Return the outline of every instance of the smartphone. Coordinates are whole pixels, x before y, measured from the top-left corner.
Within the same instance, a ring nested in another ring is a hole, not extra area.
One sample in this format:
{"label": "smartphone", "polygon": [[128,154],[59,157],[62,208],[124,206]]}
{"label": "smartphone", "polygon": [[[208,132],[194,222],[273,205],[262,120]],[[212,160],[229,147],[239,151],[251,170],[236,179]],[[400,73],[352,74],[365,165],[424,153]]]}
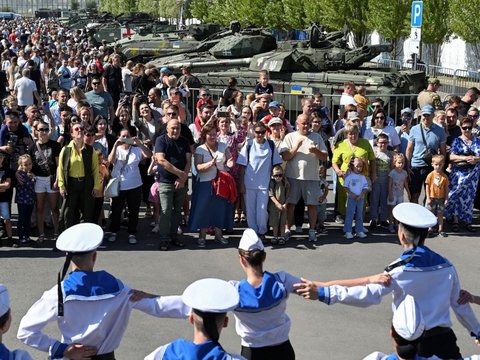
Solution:
{"label": "smartphone", "polygon": [[225,117],[229,118],[230,116],[230,112],[226,111],[220,111],[217,113],[217,117]]}
{"label": "smartphone", "polygon": [[133,145],[134,143],[133,139],[131,138],[125,138],[121,141],[126,144]]}
{"label": "smartphone", "polygon": [[44,113],[48,113],[49,111],[49,105],[48,101],[44,101],[46,102],[43,102],[42,107],[42,109]]}

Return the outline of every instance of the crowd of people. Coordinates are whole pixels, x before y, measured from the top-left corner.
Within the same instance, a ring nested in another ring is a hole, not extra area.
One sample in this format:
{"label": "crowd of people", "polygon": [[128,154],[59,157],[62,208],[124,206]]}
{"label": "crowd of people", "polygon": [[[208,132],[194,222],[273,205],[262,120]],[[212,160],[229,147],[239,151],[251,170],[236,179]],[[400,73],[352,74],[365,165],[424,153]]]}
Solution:
{"label": "crowd of people", "polygon": [[[168,67],[157,68],[126,60],[120,47],[95,46],[84,31],[70,31],[55,21],[26,19],[0,22],[0,89],[2,125],[0,131],[0,212],[4,234],[1,246],[32,246],[32,221],[38,228],[37,244],[53,237],[56,249],[69,253],[57,285],[47,291],[22,319],[17,337],[35,348],[49,352],[51,358],[115,359],[113,352],[119,345],[133,307],[155,316],[189,318],[194,327],[195,342],[201,349],[184,342],[174,342],[158,349],[146,358],[175,357],[174,353],[193,354],[210,351],[220,358],[225,354],[218,343],[226,312],[234,309],[243,355],[246,359],[296,358],[288,337],[290,321],[285,312],[288,294],[295,292],[307,298],[318,298],[325,303],[374,304],[385,294],[394,292],[394,310],[424,312],[414,323],[414,335],[407,334],[411,324],[394,320],[395,341],[407,341],[414,355],[460,358],[447,309],[451,306],[478,340],[480,327],[468,304],[479,299],[461,288],[454,268],[447,260],[424,246],[425,236],[447,236],[444,220],[450,224],[449,230],[474,232],[472,210],[480,201],[478,194],[480,147],[479,109],[474,106],[480,94],[477,88],[469,88],[463,97],[452,96],[445,104],[438,100],[439,79],[430,79],[427,89],[418,95],[418,109],[403,108],[399,114],[388,113],[381,98],[368,99],[365,88],[345,81],[338,118],[333,120],[320,92],[301,98],[301,109],[295,119],[286,119],[286,106],[276,101],[268,71],[260,71],[257,87],[248,94],[239,89],[233,77],[217,102],[185,65],[178,79]],[[160,297],[129,288],[111,274],[94,271],[98,247],[104,238],[109,243],[116,242],[123,221],[127,224],[128,243],[135,246],[142,202],[161,250],[186,246],[182,231],[196,232],[195,246],[206,247],[208,234],[220,245],[229,245],[228,235],[236,224],[246,228],[238,248],[245,279],[238,282],[193,285],[229,294],[221,304],[217,295],[200,304],[188,287],[183,297]],[[266,244],[284,246],[294,232],[303,233],[304,215],[308,215],[308,241],[314,243],[326,232],[328,184],[325,174],[332,168],[335,222],[341,224],[346,239],[363,238],[380,227],[398,235],[404,251],[399,260],[377,276],[324,283],[306,280],[284,272],[272,273],[263,270]],[[8,330],[11,320],[8,292],[0,285],[0,355],[9,351],[1,343],[1,335]],[[438,286],[444,296],[435,300],[436,308],[416,283],[439,279],[449,276],[453,281]],[[43,328],[60,315],[70,320],[59,323],[64,343],[42,334]],[[421,270],[436,267],[424,279],[412,281],[408,266]],[[16,229],[12,228],[12,200],[18,208]],[[87,283],[101,292],[90,293],[78,283]],[[367,208],[370,215],[370,227],[363,226]],[[425,208],[417,204],[424,189]],[[78,314],[87,314],[79,322],[73,321]],[[108,334],[108,339],[95,336],[99,333]],[[96,321],[107,314],[108,321]],[[73,272],[66,275],[70,262]],[[104,216],[108,203],[111,212]],[[47,235],[46,225],[54,230]]]}
{"label": "crowd of people", "polygon": [[[182,231],[198,232],[197,246],[205,247],[208,233],[218,242],[226,245],[234,224],[245,222],[266,242],[284,245],[293,231],[302,234],[305,208],[308,215],[308,241],[315,242],[320,233],[325,233],[327,183],[326,170],[332,167],[335,222],[342,224],[346,239],[367,237],[368,231],[382,227],[394,234],[396,225],[391,213],[392,207],[405,201],[418,202],[420,194],[425,188],[425,205],[439,217],[438,226],[429,230],[431,236],[447,236],[444,217],[453,232],[459,231],[461,223],[469,233],[474,231],[472,215],[478,181],[477,165],[480,161],[478,110],[474,105],[480,93],[477,88],[469,88],[463,97],[453,96],[444,104],[438,98],[439,79],[430,79],[428,87],[418,95],[419,109],[403,108],[398,116],[388,113],[381,98],[368,99],[365,88],[347,80],[340,100],[339,119],[332,119],[320,93],[301,98],[301,111],[295,119],[287,119],[285,106],[275,100],[267,71],[261,71],[256,89],[247,94],[238,89],[233,77],[217,102],[186,65],[178,79],[167,66],[160,69],[126,60],[119,47],[94,46],[83,31],[70,31],[51,20],[23,20],[2,23],[0,94],[4,102],[0,114],[4,119],[0,134],[0,162],[2,170],[0,201],[6,245],[18,247],[32,244],[30,233],[32,222],[38,226],[38,242],[57,237],[61,231],[79,222],[96,222],[109,230],[107,240],[115,243],[122,221],[127,224],[128,242],[135,245],[141,203],[146,206],[146,216],[153,216],[152,231],[158,234],[159,250],[167,250],[172,245],[185,246]],[[230,200],[214,195],[216,179],[225,172],[233,176],[238,196]],[[16,238],[11,227],[11,207],[14,191],[19,210]],[[108,200],[104,195],[110,179],[118,179],[120,193]],[[370,227],[363,226],[366,209],[370,214]],[[47,236],[44,222],[53,228],[53,234]],[[110,203],[109,217],[104,214],[106,200]],[[222,210],[214,214],[204,210],[212,207]],[[271,227],[274,237],[265,237]],[[189,90],[199,88],[198,95]]]}

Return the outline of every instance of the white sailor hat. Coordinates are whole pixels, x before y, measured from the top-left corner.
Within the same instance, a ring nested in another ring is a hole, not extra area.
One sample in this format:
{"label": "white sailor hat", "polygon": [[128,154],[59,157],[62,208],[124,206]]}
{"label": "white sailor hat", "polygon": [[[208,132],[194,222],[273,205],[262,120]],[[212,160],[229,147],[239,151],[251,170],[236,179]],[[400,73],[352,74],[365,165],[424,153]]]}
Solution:
{"label": "white sailor hat", "polygon": [[0,317],[6,314],[10,308],[10,303],[8,290],[5,285],[1,284],[0,285]]}
{"label": "white sailor hat", "polygon": [[231,284],[223,280],[214,278],[207,278],[205,279],[198,280],[188,286],[183,293],[182,299],[185,304],[193,309],[210,313],[224,313],[233,310],[238,306],[239,300],[239,295],[237,289]]}
{"label": "white sailor hat", "polygon": [[283,125],[283,121],[278,117],[272,117],[268,123],[269,128],[270,127],[276,124],[278,124]]}
{"label": "white sailor hat", "polygon": [[61,233],[56,242],[56,246],[59,250],[71,253],[80,253],[93,251],[99,247],[102,242],[104,234],[102,229],[99,225],[91,223],[83,223],[72,226]]}
{"label": "white sailor hat", "polygon": [[417,228],[424,229],[432,227],[437,224],[437,217],[431,212],[424,207],[418,204],[414,203],[405,202],[395,206],[392,211],[393,215],[399,222],[412,227]]}
{"label": "white sailor hat", "polygon": [[406,295],[405,299],[400,304],[395,311],[393,316],[392,323],[394,328],[398,335],[408,341],[413,341],[421,337],[425,330],[425,323],[419,307],[411,295]]}
{"label": "white sailor hat", "polygon": [[360,120],[360,118],[358,112],[354,111],[350,111],[352,112],[348,112],[347,117],[348,120]]}
{"label": "white sailor hat", "polygon": [[261,240],[253,229],[247,228],[243,233],[240,241],[238,249],[245,250],[245,251],[264,250],[264,248],[263,244]]}

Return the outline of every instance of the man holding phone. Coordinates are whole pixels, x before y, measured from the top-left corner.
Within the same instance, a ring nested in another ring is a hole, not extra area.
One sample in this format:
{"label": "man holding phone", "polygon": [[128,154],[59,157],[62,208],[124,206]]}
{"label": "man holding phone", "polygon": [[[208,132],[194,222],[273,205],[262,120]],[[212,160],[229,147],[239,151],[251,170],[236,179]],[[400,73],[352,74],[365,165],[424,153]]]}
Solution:
{"label": "man holding phone", "polygon": [[408,142],[409,134],[412,123],[413,117],[413,110],[408,107],[401,110],[401,114],[400,125],[395,127],[395,129],[400,139],[400,152],[405,155]]}

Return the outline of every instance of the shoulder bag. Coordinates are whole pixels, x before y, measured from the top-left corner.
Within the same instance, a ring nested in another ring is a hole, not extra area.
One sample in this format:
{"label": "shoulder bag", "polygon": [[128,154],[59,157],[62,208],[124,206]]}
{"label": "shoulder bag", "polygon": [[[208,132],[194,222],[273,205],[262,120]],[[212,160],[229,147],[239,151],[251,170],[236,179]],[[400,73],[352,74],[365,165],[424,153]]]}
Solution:
{"label": "shoulder bag", "polygon": [[431,150],[428,146],[425,136],[424,131],[422,124],[420,124],[420,129],[422,137],[422,140],[425,146],[425,151],[423,157],[422,157],[427,166],[431,166],[432,158],[436,153]]}
{"label": "shoulder bag", "polygon": [[111,198],[118,197],[120,192],[120,178],[128,162],[128,159],[131,152],[132,147],[131,145],[126,156],[126,159],[120,170],[119,175],[116,177],[112,177],[105,188],[104,195],[105,198]]}

